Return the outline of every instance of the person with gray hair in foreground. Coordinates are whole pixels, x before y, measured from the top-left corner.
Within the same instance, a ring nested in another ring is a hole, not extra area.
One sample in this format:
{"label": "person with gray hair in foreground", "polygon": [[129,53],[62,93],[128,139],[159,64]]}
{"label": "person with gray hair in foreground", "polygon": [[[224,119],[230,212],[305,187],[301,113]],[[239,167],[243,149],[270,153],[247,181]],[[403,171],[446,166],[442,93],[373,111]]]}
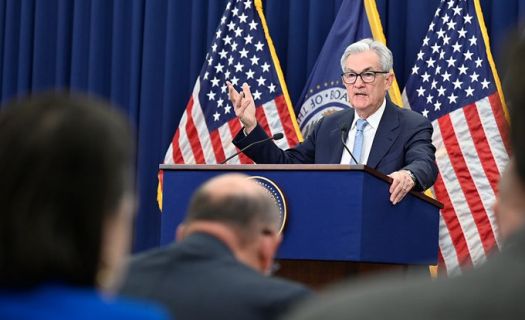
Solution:
{"label": "person with gray hair in foreground", "polygon": [[227,174],[210,180],[198,189],[191,200],[186,218],[177,230],[177,243],[141,254],[131,261],[128,276],[122,289],[124,295],[149,299],[164,304],[178,320],[221,319],[274,319],[283,314],[293,304],[310,295],[310,291],[298,284],[288,281],[267,276],[271,270],[275,253],[282,237],[278,232],[278,214],[276,206],[269,197],[265,189],[246,176],[239,174]]}

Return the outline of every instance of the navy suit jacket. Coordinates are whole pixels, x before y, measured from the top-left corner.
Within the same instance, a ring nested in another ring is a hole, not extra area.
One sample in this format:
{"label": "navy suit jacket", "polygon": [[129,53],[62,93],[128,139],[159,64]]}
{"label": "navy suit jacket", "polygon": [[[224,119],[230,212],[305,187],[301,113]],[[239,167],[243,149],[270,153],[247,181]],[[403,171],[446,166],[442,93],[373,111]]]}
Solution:
{"label": "navy suit jacket", "polygon": [[121,292],[125,296],[151,300],[165,305],[177,320],[203,320],[207,319],[222,320],[238,319],[249,320],[269,320],[279,318],[292,304],[310,296],[311,292],[301,285],[290,281],[273,277],[267,277],[238,261],[228,247],[218,239],[206,233],[193,233],[182,241],[169,246],[151,250],[134,258],[130,264],[128,275]]}
{"label": "navy suit jacket", "polygon": [[[367,165],[385,174],[389,174],[400,169],[410,170],[415,176],[417,181],[414,189],[418,191],[424,190],[432,186],[437,176],[437,167],[435,161],[435,148],[432,143],[432,137],[433,129],[431,123],[425,117],[411,110],[399,108],[387,99],[385,110],[380,121],[370,152]],[[354,109],[346,109],[321,119],[313,131],[304,142],[291,149],[284,151],[279,148],[271,141],[255,145],[243,152],[257,163],[290,164],[302,163],[333,164],[340,163],[343,151],[343,145],[341,141],[341,128],[352,124],[354,117]],[[245,136],[242,131],[237,134],[233,141],[236,146],[241,149],[256,141],[263,140],[267,136],[262,127],[258,126],[249,134]]]}

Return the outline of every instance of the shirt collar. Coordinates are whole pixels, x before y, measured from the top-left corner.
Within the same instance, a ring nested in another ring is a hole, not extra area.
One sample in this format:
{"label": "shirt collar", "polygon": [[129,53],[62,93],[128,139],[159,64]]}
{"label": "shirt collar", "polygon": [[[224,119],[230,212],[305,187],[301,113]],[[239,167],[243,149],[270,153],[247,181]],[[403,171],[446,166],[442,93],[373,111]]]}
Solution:
{"label": "shirt collar", "polygon": [[[375,130],[378,128],[381,119],[385,109],[386,105],[386,98],[385,98],[382,103],[379,109],[377,110],[371,115],[366,119],[368,123],[367,127],[368,126]],[[356,125],[357,119],[359,119],[359,117],[356,111],[354,109],[354,119],[352,123],[352,127],[350,128],[354,129]]]}

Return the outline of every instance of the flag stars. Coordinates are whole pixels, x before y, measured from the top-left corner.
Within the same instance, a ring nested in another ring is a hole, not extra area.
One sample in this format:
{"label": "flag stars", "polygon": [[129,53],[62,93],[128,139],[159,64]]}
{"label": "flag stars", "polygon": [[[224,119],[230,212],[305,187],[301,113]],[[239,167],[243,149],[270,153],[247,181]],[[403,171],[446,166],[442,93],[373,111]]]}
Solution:
{"label": "flag stars", "polygon": [[416,91],[417,91],[419,97],[424,96],[425,91],[427,91],[422,87],[424,86],[420,86]]}
{"label": "flag stars", "polygon": [[218,63],[218,64],[214,66],[214,67],[216,71],[216,73],[224,72],[223,71],[224,66],[222,64]]}
{"label": "flag stars", "polygon": [[261,76],[257,79],[256,80],[259,86],[264,86],[266,79]]}
{"label": "flag stars", "polygon": [[224,102],[225,101],[221,98],[220,97],[217,101],[217,105],[218,107],[222,107]]}
{"label": "flag stars", "polygon": [[431,89],[436,89],[437,87],[437,82],[434,78],[431,84]]}
{"label": "flag stars", "polygon": [[435,75],[436,75],[440,74],[441,70],[441,66],[438,65],[435,70]]}
{"label": "flag stars", "polygon": [[258,23],[256,23],[253,19],[251,23],[249,23],[250,30],[256,30]]}
{"label": "flag stars", "polygon": [[462,45],[457,42],[453,45],[452,44],[453,50],[453,52],[460,52],[461,50]]}
{"label": "flag stars", "polygon": [[447,35],[446,34],[443,38],[443,44],[448,45],[450,41],[451,38]]}
{"label": "flag stars", "polygon": [[219,121],[220,115],[217,111],[213,114],[214,121]]}
{"label": "flag stars", "polygon": [[236,24],[232,21],[229,21],[231,22],[227,24],[227,25],[229,31],[233,31],[235,28]]}
{"label": "flag stars", "polygon": [[478,66],[478,68],[482,66],[483,59],[482,61],[482,59],[478,57],[475,62],[476,66],[477,68]]}
{"label": "flag stars", "polygon": [[464,82],[459,81],[459,79],[457,79],[453,82],[452,82],[454,86],[454,89],[461,89],[461,87],[463,83]]}
{"label": "flag stars", "polygon": [[472,60],[472,56],[473,54],[474,53],[470,52],[470,50],[466,50],[468,51],[463,53],[463,54],[465,58],[465,61],[470,60]]}
{"label": "flag stars", "polygon": [[427,118],[428,118],[428,113],[430,112],[426,109],[425,108],[422,112],[422,115]]}
{"label": "flag stars", "polygon": [[449,97],[448,95],[449,102],[450,104],[455,103],[457,103],[457,99],[458,97],[452,93]]}
{"label": "flag stars", "polygon": [[448,5],[448,9],[451,9],[454,4],[454,0],[449,0],[447,4]]}
{"label": "flag stars", "polygon": [[488,79],[485,79],[481,82],[482,88],[483,89],[488,89],[488,87],[490,83],[490,82],[486,80]]}
{"label": "flag stars", "polygon": [[218,88],[220,80],[216,77],[215,77],[211,80],[212,86],[213,87],[217,86]]}
{"label": "flag stars", "polygon": [[264,46],[264,44],[262,42],[258,41],[255,45],[256,51],[262,51]]}
{"label": "flag stars", "polygon": [[440,47],[436,42],[432,47],[431,45],[432,51],[432,53],[438,53],[440,48]]}
{"label": "flag stars", "polygon": [[243,29],[239,27],[238,26],[234,32],[236,37],[241,37],[243,30]]}
{"label": "flag stars", "polygon": [[254,37],[250,35],[246,35],[248,36],[244,37],[245,43],[246,44],[250,43],[251,45],[253,38]]}
{"label": "flag stars", "polygon": [[238,8],[234,8],[232,11],[232,13],[234,17],[237,16],[238,16],[239,9]]}
{"label": "flag stars", "polygon": [[447,23],[448,29],[448,30],[452,30],[455,29],[456,24],[457,23],[452,20],[451,20]]}
{"label": "flag stars", "polygon": [[224,74],[225,75],[225,79],[229,79],[231,73],[228,69]]}
{"label": "flag stars", "polygon": [[473,35],[469,40],[470,44],[470,46],[476,46],[477,42],[477,38]]}
{"label": "flag stars", "polygon": [[235,86],[237,86],[239,81],[239,79],[235,76],[231,79],[231,83]]}
{"label": "flag stars", "polygon": [[435,60],[431,58],[430,58],[425,62],[427,63],[427,67],[430,68],[430,67],[434,67]]}
{"label": "flag stars", "polygon": [[242,72],[242,70],[244,66],[244,65],[239,62],[237,62],[237,63],[234,67],[236,72]]}
{"label": "flag stars", "polygon": [[249,52],[250,51],[246,50],[246,48],[243,48],[240,52],[239,50],[240,57],[243,58],[248,58],[248,54]]}
{"label": "flag stars", "polygon": [[227,105],[224,109],[224,114],[229,114],[231,112],[231,108],[233,108],[229,105]]}
{"label": "flag stars", "polygon": [[471,81],[472,82],[478,82],[478,79],[479,75],[475,72],[474,71],[472,75],[470,75]]}
{"label": "flag stars", "polygon": [[248,0],[244,1],[245,10],[246,9],[247,9],[251,8],[252,2],[252,0]]}
{"label": "flag stars", "polygon": [[261,67],[263,72],[269,72],[271,65],[269,64],[265,61],[263,65]]}
{"label": "flag stars", "polygon": [[429,94],[426,98],[428,104],[432,104],[432,99],[434,98],[433,96]]}
{"label": "flag stars", "polygon": [[462,63],[461,67],[458,68],[459,72],[459,75],[463,74],[467,74],[466,73],[468,69],[468,67],[467,67],[463,64]]}
{"label": "flag stars", "polygon": [[224,44],[231,44],[232,39],[228,34],[227,36],[223,38]]}
{"label": "flag stars", "polygon": [[248,16],[244,14],[244,11],[239,17],[239,21],[242,23],[246,23],[247,21]]}
{"label": "flag stars", "polygon": [[260,100],[261,96],[262,93],[257,90],[253,93],[253,96],[254,100]]}
{"label": "flag stars", "polygon": [[205,95],[209,96],[208,97],[208,98],[210,101],[215,100],[215,96],[216,94],[212,91],[211,91]]}
{"label": "flag stars", "polygon": [[239,45],[235,42],[234,41],[231,45],[231,50],[233,51],[237,51],[237,46]]}
{"label": "flag stars", "polygon": [[447,89],[442,86],[441,85],[439,89],[437,89],[438,91],[438,96],[442,96],[445,95],[446,90]]}
{"label": "flag stars", "polygon": [[445,51],[443,50],[441,50],[439,54],[439,59],[442,60],[444,59],[445,55]]}
{"label": "flag stars", "polygon": [[223,49],[219,52],[219,55],[221,59],[226,59],[227,57],[228,52]]}
{"label": "flag stars", "polygon": [[459,35],[459,38],[466,38],[466,35],[467,31],[463,28],[462,28],[458,31]]}
{"label": "flag stars", "polygon": [[474,17],[469,14],[465,15],[464,18],[465,24],[470,23],[471,23],[471,22],[473,18]]}
{"label": "flag stars", "polygon": [[469,86],[465,91],[466,95],[466,97],[473,96],[474,89]]}
{"label": "flag stars", "polygon": [[421,76],[423,80],[423,82],[428,82],[430,77],[430,76],[431,75],[426,72]]}
{"label": "flag stars", "polygon": [[211,57],[207,60],[209,65],[212,65],[213,61],[213,58]]}
{"label": "flag stars", "polygon": [[413,75],[418,73],[419,67],[416,65],[414,65],[412,69],[412,75]]}
{"label": "flag stars", "polygon": [[258,66],[258,62],[260,58],[259,58],[255,55],[254,54],[252,58],[250,58],[250,60],[252,64],[252,65],[256,65],[257,64]]}
{"label": "flag stars", "polygon": [[456,15],[460,15],[461,17],[461,14],[462,8],[458,6],[454,7],[456,8],[453,8],[454,13],[454,17]]}
{"label": "flag stars", "polygon": [[420,50],[417,55],[417,60],[423,60],[424,54],[425,53]]}
{"label": "flag stars", "polygon": [[215,42],[211,47],[213,52],[216,52],[217,48],[217,44]]}
{"label": "flag stars", "polygon": [[424,36],[426,37],[423,39],[423,46],[428,46],[430,38],[429,40],[428,36]]}
{"label": "flag stars", "polygon": [[270,93],[274,93],[276,88],[276,86],[272,83],[270,83],[270,85],[268,87]]}
{"label": "flag stars", "polygon": [[435,30],[434,29],[434,25],[435,26],[434,22],[431,22],[431,23],[428,30],[431,31]]}
{"label": "flag stars", "polygon": [[440,110],[440,108],[442,104],[438,101],[437,100],[435,104],[434,102],[434,111],[436,111]]}
{"label": "flag stars", "polygon": [[219,28],[219,30],[217,30],[215,34],[216,34],[216,37],[218,40],[221,36],[222,32]]}
{"label": "flag stars", "polygon": [[445,14],[441,19],[442,19],[443,24],[446,24],[449,20],[450,19],[448,15],[449,14]]}
{"label": "flag stars", "polygon": [[234,60],[234,57],[233,56],[229,56],[228,61],[228,65],[232,65]]}
{"label": "flag stars", "polygon": [[443,38],[445,33],[446,32],[442,29],[439,30],[435,33],[437,34],[439,39]]}
{"label": "flag stars", "polygon": [[207,80],[209,76],[209,72],[207,71],[206,71],[203,78],[206,80]]}
{"label": "flag stars", "polygon": [[446,59],[448,66],[449,67],[454,67],[455,65],[456,59],[455,59],[451,56],[447,61]]}

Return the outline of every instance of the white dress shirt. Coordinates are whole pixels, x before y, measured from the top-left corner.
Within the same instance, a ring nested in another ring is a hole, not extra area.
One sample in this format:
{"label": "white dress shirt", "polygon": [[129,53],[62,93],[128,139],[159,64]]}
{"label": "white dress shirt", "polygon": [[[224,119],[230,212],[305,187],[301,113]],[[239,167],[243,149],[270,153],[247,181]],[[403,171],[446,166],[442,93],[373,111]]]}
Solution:
{"label": "white dress shirt", "polygon": [[[365,127],[363,133],[363,143],[361,155],[361,164],[367,164],[370,152],[374,139],[379,124],[385,109],[386,103],[386,98],[382,104],[380,108],[366,119],[365,119],[368,123]],[[346,140],[346,144],[350,150],[353,150],[354,142],[356,131],[356,123],[359,118],[356,111],[354,109],[354,118]],[[343,148],[343,153],[341,159],[341,164],[351,164],[351,157],[347,151]]]}

